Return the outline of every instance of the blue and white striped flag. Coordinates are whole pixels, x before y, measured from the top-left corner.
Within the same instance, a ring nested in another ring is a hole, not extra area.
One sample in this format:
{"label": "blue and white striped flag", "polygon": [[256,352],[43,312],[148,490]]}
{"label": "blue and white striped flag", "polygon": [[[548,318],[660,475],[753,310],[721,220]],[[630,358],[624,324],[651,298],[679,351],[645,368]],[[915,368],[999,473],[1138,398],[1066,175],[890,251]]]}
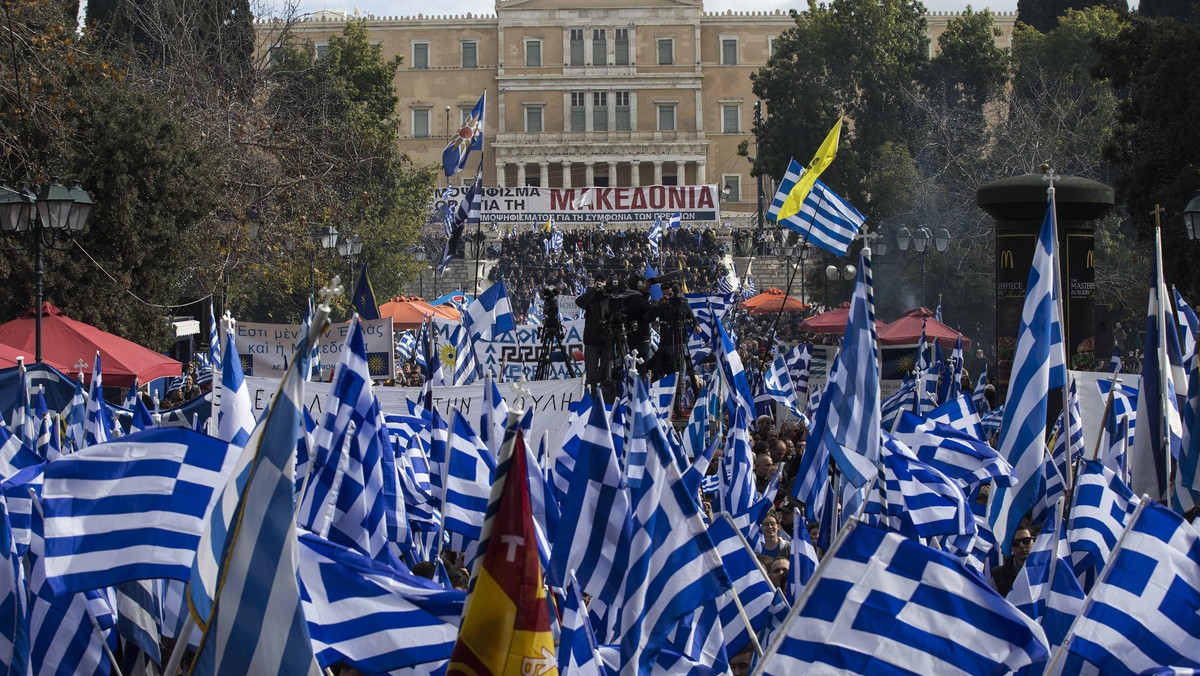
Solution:
{"label": "blue and white striped flag", "polygon": [[462,325],[468,329],[471,340],[476,343],[482,340],[491,340],[503,333],[515,330],[515,325],[504,283],[502,278],[484,291],[470,304],[462,315]]}
{"label": "blue and white striped flag", "polygon": [[938,323],[943,322],[942,311],[942,299],[941,294],[939,294],[938,303],[935,310],[934,314],[934,318]]}
{"label": "blue and white striped flag", "polygon": [[453,367],[453,385],[457,386],[470,385],[475,381],[479,371],[479,365],[473,345],[470,340],[467,330],[462,325],[455,327],[451,335],[451,340],[454,344],[455,361]]}
{"label": "blue and white striped flag", "polygon": [[748,420],[754,418],[753,397],[742,361],[731,339],[720,322],[715,322],[716,362],[723,381],[723,385],[727,392],[725,404],[731,420],[735,418],[739,410],[743,411]]}
{"label": "blue and white striped flag", "polygon": [[160,648],[162,624],[162,580],[137,580],[119,584],[114,587],[117,633],[123,639],[127,665],[135,657],[162,665]]}
{"label": "blue and white striped flag", "polygon": [[218,365],[223,363],[222,358],[218,328],[216,317],[214,309],[212,296],[210,294],[208,312],[210,321],[209,324],[209,343],[208,358],[209,362],[214,368]]}
{"label": "blue and white striped flag", "polygon": [[743,301],[748,300],[754,296],[756,292],[754,281],[752,277],[747,276],[746,280],[741,292],[741,298]]}
{"label": "blue and white striped flag", "polygon": [[736,288],[728,275],[719,278],[717,288],[718,294],[725,295],[730,295],[734,293]]}
{"label": "blue and white striped flag", "polygon": [[0,673],[7,675],[24,674],[24,668],[29,655],[29,639],[27,621],[27,601],[24,571],[10,525],[7,503],[0,494]]}
{"label": "blue and white striped flag", "polygon": [[1086,590],[1104,569],[1133,512],[1141,502],[1113,472],[1095,460],[1085,460],[1080,467],[1069,524],[1068,540],[1072,556],[1072,568]]}
{"label": "blue and white striped flag", "polygon": [[986,443],[948,425],[930,420],[923,420],[907,411],[902,411],[891,434],[915,452],[916,457],[953,479],[965,490],[992,479],[997,484],[1010,485],[1012,467]]}
{"label": "blue and white striped flag", "polygon": [[798,508],[794,508],[794,517],[791,550],[791,564],[789,568],[789,579],[788,583],[790,590],[789,598],[794,601],[799,598],[800,592],[809,582],[814,574],[819,563],[819,558],[808,531],[808,526],[802,511]]}
{"label": "blue and white striped flag", "polygon": [[588,618],[588,611],[583,599],[579,584],[573,574],[569,573],[562,610],[561,633],[558,654],[558,673],[562,675],[589,676],[608,676],[603,661],[599,653],[595,635]]}
{"label": "blue and white striped flag", "polygon": [[816,412],[811,416],[812,424],[809,429],[808,440],[791,491],[792,496],[804,504],[807,518],[814,521],[821,518],[823,501],[822,497],[830,485],[829,476],[829,464],[830,452],[826,445],[813,443],[813,439],[818,439],[824,436],[828,417],[829,399],[823,393],[827,393],[838,374],[840,360],[835,359],[822,393],[815,393],[809,400],[810,407],[816,399]]}
{"label": "blue and white striped flag", "polygon": [[985,363],[978,378],[976,386],[971,395],[972,404],[979,415],[985,415],[990,412],[990,407],[986,395],[986,388],[988,384],[988,365]]}
{"label": "blue and white striped flag", "polygon": [[[231,479],[213,509],[196,554],[189,582],[189,608],[203,633],[191,673],[204,676],[233,673],[259,676],[293,674],[320,675],[301,605],[297,573],[298,549],[294,514],[294,467],[304,405],[304,377],[310,357],[310,338],[320,334],[316,326],[313,332],[302,338],[274,398],[252,434]],[[325,313],[317,313],[316,322],[327,322]]]}
{"label": "blue and white striped flag", "polygon": [[1138,401],[1138,422],[1133,444],[1128,453],[1131,487],[1137,495],[1147,495],[1154,500],[1165,500],[1168,495],[1172,460],[1178,458],[1181,450],[1182,424],[1177,397],[1184,388],[1181,347],[1179,343],[1177,326],[1163,272],[1160,233],[1156,230],[1155,264],[1150,293],[1144,343],[1145,347]]}
{"label": "blue and white striped flag", "polygon": [[416,336],[412,330],[406,330],[401,335],[397,344],[396,352],[402,361],[408,361],[413,358],[417,345]]}
{"label": "blue and white striped flag", "polygon": [[663,227],[661,215],[657,216],[647,235],[647,239],[650,249],[651,257],[658,257],[660,252],[661,240],[663,232]]}
{"label": "blue and white striped flag", "polygon": [[1086,450],[1084,440],[1082,416],[1080,411],[1075,379],[1071,377],[1067,392],[1068,408],[1060,413],[1055,425],[1055,443],[1052,453],[1056,466],[1061,476],[1066,477],[1070,476],[1075,463],[1084,456]]}
{"label": "blue and white striped flag", "polygon": [[609,605],[615,604],[628,563],[628,548],[632,530],[631,515],[631,501],[613,445],[613,439],[601,396],[597,395],[587,410],[579,410],[579,416],[587,421],[580,433],[574,464],[569,477],[569,489],[562,494],[561,517],[547,572],[547,578],[554,587],[563,588],[567,580],[567,573],[573,569],[583,591]]}
{"label": "blue and white striped flag", "polygon": [[876,333],[870,252],[867,248],[861,258],[842,347],[835,361],[837,367],[826,386],[822,407],[827,417],[821,437],[810,441],[806,451],[812,452],[814,444],[826,450],[837,463],[849,482],[858,488],[875,478],[880,452],[881,415]]}
{"label": "blue and white striped flag", "polygon": [[241,446],[245,445],[255,425],[255,420],[248,387],[245,381],[241,361],[234,341],[233,330],[228,330],[226,334],[221,371],[221,395],[217,417],[217,438]]}
{"label": "blue and white striped flag", "polygon": [[57,595],[47,583],[42,562],[44,558],[40,501],[35,499],[32,514],[32,536],[28,553],[30,565],[29,586],[29,675],[56,676],[60,674],[103,676],[112,673],[112,664],[105,652],[105,642],[111,650],[117,647],[114,612],[103,589]]}
{"label": "blue and white striped flag", "polygon": [[919,460],[913,451],[884,431],[881,462],[886,514],[893,529],[911,537],[930,538],[941,536],[963,537],[968,541],[975,536],[975,521],[965,494],[960,486],[934,467]]}
{"label": "blue and white striped flag", "polygon": [[84,446],[84,431],[87,408],[86,390],[81,381],[72,398],[66,417],[66,443],[63,448],[74,451]]}
{"label": "blue and white striped flag", "polygon": [[551,235],[549,247],[553,251],[562,251],[564,242],[563,233],[555,228]]}
{"label": "blue and white striped flag", "polygon": [[[731,583],[708,533],[695,500],[688,494],[657,416],[638,413],[632,417],[633,438],[648,441],[645,454],[630,454],[626,471],[632,506],[633,524],[620,620],[621,672],[627,676],[648,672],[667,633],[680,618],[731,588]],[[635,412],[645,410],[636,402],[646,402],[648,395],[642,379],[637,379],[633,395]]]}
{"label": "blue and white striped flag", "polygon": [[454,548],[459,551],[466,551],[465,542],[478,542],[486,514],[496,461],[460,412],[456,409],[451,423],[448,447],[448,456],[444,469],[444,482],[443,513],[445,530],[460,536],[464,546]]}
{"label": "blue and white striped flag", "polygon": [[503,439],[507,421],[509,409],[495,382],[489,373],[484,375],[483,386],[483,408],[481,412],[479,435],[484,444],[494,457],[498,456]]}
{"label": "blue and white striped flag", "polygon": [[669,217],[668,227],[672,229],[680,228],[681,224],[681,212],[677,211]]}
{"label": "blue and white striped flag", "polygon": [[1013,467],[1015,482],[1013,487],[997,486],[991,496],[988,517],[1003,552],[1010,553],[1012,537],[1022,517],[1033,508],[1038,498],[1035,476],[1040,469],[1045,448],[1048,397],[1051,388],[1064,385],[1065,371],[1057,379],[1055,372],[1064,362],[1061,324],[1058,314],[1056,248],[1057,234],[1054,204],[1050,200],[1035,250],[1020,325],[1011,378],[997,448],[1000,455]]}
{"label": "blue and white striped flag", "polygon": [[314,435],[316,452],[309,479],[296,511],[298,524],[340,545],[350,547],[371,558],[385,562],[390,560],[389,541],[407,545],[409,540],[398,497],[395,455],[369,373],[362,324],[356,317],[352,322],[334,377],[326,411]]}
{"label": "blue and white striped flag", "polygon": [[1200,654],[1197,650],[1197,619],[1200,615],[1200,534],[1176,512],[1147,500],[1136,511],[1126,532],[1115,550],[1108,569],[1090,594],[1061,651],[1067,655],[1063,674],[1091,673],[1116,674],[1166,673],[1196,673],[1200,668]]}
{"label": "blue and white striped flag", "polygon": [[812,673],[1000,674],[1013,672],[1049,656],[1043,629],[998,595],[981,577],[970,571],[957,558],[896,534],[852,520],[826,555],[754,673],[758,675],[786,675]]}
{"label": "blue and white striped flag", "polygon": [[1043,627],[1050,645],[1056,646],[1062,643],[1071,624],[1082,608],[1085,596],[1071,568],[1070,553],[1066,538],[1066,525],[1061,517],[1062,505],[1061,500],[1051,511],[1045,526],[1038,536],[1006,599]]}
{"label": "blue and white striped flag", "polygon": [[108,441],[111,437],[111,415],[108,407],[103,397],[101,359],[99,351],[97,351],[95,357],[87,402],[87,411],[84,426],[84,446],[94,445]]}
{"label": "blue and white striped flag", "polygon": [[809,343],[803,343],[795,346],[788,351],[784,357],[786,366],[797,395],[807,395],[809,391],[809,382],[813,345]]}
{"label": "blue and white striped flag", "polygon": [[453,651],[464,605],[465,592],[445,589],[429,580],[392,568],[311,534],[303,534],[299,540],[299,577],[304,592],[302,602],[317,659],[324,668],[341,662],[367,674],[397,673],[403,669],[416,665],[447,660]]}
{"label": "blue and white striped flag", "polygon": [[[750,546],[727,514],[715,518],[708,528],[708,533],[719,555],[733,588],[717,598],[716,603],[728,654],[736,654],[750,642],[750,631],[757,635],[766,628],[775,597],[775,588]],[[736,592],[750,622],[750,630],[745,626],[733,598]]]}
{"label": "blue and white striped flag", "polygon": [[1119,344],[1114,344],[1112,355],[1110,359],[1108,373],[1121,373],[1123,364],[1120,348]]}
{"label": "blue and white striped flag", "polygon": [[1181,447],[1176,471],[1175,494],[1178,510],[1182,512],[1200,502],[1200,350],[1197,346],[1200,335],[1200,320],[1176,289],[1175,298],[1180,330],[1183,363],[1187,383],[1183,406]]}
{"label": "blue and white striped flag", "polygon": [[980,441],[986,441],[986,437],[978,415],[971,400],[964,393],[956,398],[945,403],[929,412],[926,418],[931,421],[945,424],[970,436]]}
{"label": "blue and white striped flag", "polygon": [[761,380],[762,386],[769,397],[787,408],[797,418],[803,417],[800,409],[797,396],[783,355],[776,357],[768,367]]}
{"label": "blue and white striped flag", "polygon": [[56,594],[96,589],[134,580],[164,578],[187,580],[209,509],[229,479],[241,448],[184,428],[172,427],[137,433],[66,456],[46,466],[43,479],[45,557],[43,562],[47,582]]}
{"label": "blue and white striped flag", "polygon": [[676,393],[677,373],[671,373],[650,384],[650,396],[656,413],[662,420],[667,421],[671,414]]}
{"label": "blue and white striped flag", "polygon": [[[845,255],[851,242],[866,218],[847,201],[828,188],[823,182],[816,180],[811,190],[802,203],[799,212],[778,223],[806,237],[808,242],[839,256]],[[767,212],[767,219],[774,221],[792,189],[804,171],[800,164],[792,159]]]}
{"label": "blue and white striped flag", "polygon": [[36,425],[31,408],[31,399],[29,389],[29,377],[22,361],[19,368],[17,395],[17,399],[12,411],[11,428],[24,444],[30,448],[35,448],[35,442],[37,434]]}

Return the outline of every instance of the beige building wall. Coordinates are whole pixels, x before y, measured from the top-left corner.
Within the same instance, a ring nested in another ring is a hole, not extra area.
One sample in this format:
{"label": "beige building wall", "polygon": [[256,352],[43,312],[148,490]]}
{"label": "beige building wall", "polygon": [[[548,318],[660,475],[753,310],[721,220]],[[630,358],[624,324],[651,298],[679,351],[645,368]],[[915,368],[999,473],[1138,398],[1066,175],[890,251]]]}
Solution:
{"label": "beige building wall", "polygon": [[[752,131],[755,101],[749,76],[768,62],[772,40],[794,24],[786,11],[704,13],[701,2],[690,0],[589,0],[585,8],[558,0],[497,0],[495,16],[366,17],[370,39],[381,44],[386,57],[405,57],[395,79],[402,125],[400,147],[418,162],[438,163],[447,140],[486,89],[486,143],[483,155],[485,181],[491,185],[545,185],[556,187],[706,183],[731,186],[723,208],[725,221],[749,220],[758,206],[749,161],[737,154],[739,144],[747,140],[754,155]],[[344,13],[323,12],[292,26],[296,35],[320,48],[351,18]],[[931,55],[954,13],[928,14]],[[1014,13],[998,13],[998,46],[1010,46]],[[261,44],[268,45],[279,23],[257,23]],[[475,172],[467,170],[453,180],[468,181]]]}

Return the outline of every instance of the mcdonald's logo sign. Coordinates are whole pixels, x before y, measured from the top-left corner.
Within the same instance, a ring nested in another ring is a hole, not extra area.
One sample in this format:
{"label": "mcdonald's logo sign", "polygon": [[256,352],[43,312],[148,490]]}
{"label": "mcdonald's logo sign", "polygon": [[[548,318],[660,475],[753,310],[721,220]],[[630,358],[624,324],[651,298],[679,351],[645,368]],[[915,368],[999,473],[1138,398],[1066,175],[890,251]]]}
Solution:
{"label": "mcdonald's logo sign", "polygon": [[1095,254],[1094,250],[1090,250],[1087,252],[1085,265],[1087,269],[1093,269],[1095,266]]}
{"label": "mcdonald's logo sign", "polygon": [[1013,251],[1009,250],[1003,250],[1000,255],[1000,268],[1013,268],[1015,267]]}

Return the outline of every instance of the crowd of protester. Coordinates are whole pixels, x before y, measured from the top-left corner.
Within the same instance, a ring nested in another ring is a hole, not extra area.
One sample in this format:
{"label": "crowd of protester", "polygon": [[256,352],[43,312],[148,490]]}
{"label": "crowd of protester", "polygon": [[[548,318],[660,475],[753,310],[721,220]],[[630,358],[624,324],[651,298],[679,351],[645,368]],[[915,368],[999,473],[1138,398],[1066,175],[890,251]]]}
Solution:
{"label": "crowd of protester", "polygon": [[648,264],[661,274],[681,270],[688,291],[694,293],[716,293],[719,279],[728,272],[720,262],[725,252],[718,240],[716,231],[709,227],[699,229],[686,227],[664,229],[658,255],[652,253],[646,231],[594,230],[563,232],[561,250],[547,246],[553,233],[543,231],[525,232],[507,236],[502,241],[498,261],[489,274],[489,280],[504,279],[511,307],[518,320],[524,318],[541,288],[553,286],[566,295],[578,295],[596,272],[621,282],[633,276],[644,276]]}

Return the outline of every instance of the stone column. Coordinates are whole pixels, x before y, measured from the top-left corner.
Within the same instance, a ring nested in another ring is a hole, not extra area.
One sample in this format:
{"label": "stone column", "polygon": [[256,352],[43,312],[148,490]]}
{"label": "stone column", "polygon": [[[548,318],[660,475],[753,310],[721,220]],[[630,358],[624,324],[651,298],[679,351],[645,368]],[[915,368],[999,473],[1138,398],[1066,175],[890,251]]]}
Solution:
{"label": "stone column", "polygon": [[686,185],[686,162],[682,161],[676,161],[676,181],[677,185]]}
{"label": "stone column", "polygon": [[539,179],[540,179],[539,185],[544,188],[549,187],[549,161],[543,161],[539,163],[540,169]]}
{"label": "stone column", "polygon": [[631,163],[631,186],[637,187],[641,185],[640,180],[640,162],[636,161]]}
{"label": "stone column", "polygon": [[608,183],[610,187],[617,185],[617,162],[613,161],[609,161],[607,164],[608,178]]}
{"label": "stone column", "polygon": [[706,160],[700,160],[697,164],[697,172],[696,183],[703,186],[706,182]]}
{"label": "stone column", "polygon": [[572,188],[572,183],[571,169],[572,167],[571,162],[567,160],[561,160],[560,164],[562,175],[562,188]]}
{"label": "stone column", "polygon": [[517,187],[524,187],[526,180],[526,166],[523,161],[517,164]]}
{"label": "stone column", "polygon": [[594,162],[585,162],[585,179],[586,187],[590,188],[590,187],[594,186]]}
{"label": "stone column", "polygon": [[653,161],[654,169],[654,185],[662,185],[662,181],[663,177],[662,169],[663,161],[659,160]]}
{"label": "stone column", "polygon": [[507,164],[501,160],[497,160],[495,164],[495,175],[494,182],[496,187],[506,187],[506,170]]}

